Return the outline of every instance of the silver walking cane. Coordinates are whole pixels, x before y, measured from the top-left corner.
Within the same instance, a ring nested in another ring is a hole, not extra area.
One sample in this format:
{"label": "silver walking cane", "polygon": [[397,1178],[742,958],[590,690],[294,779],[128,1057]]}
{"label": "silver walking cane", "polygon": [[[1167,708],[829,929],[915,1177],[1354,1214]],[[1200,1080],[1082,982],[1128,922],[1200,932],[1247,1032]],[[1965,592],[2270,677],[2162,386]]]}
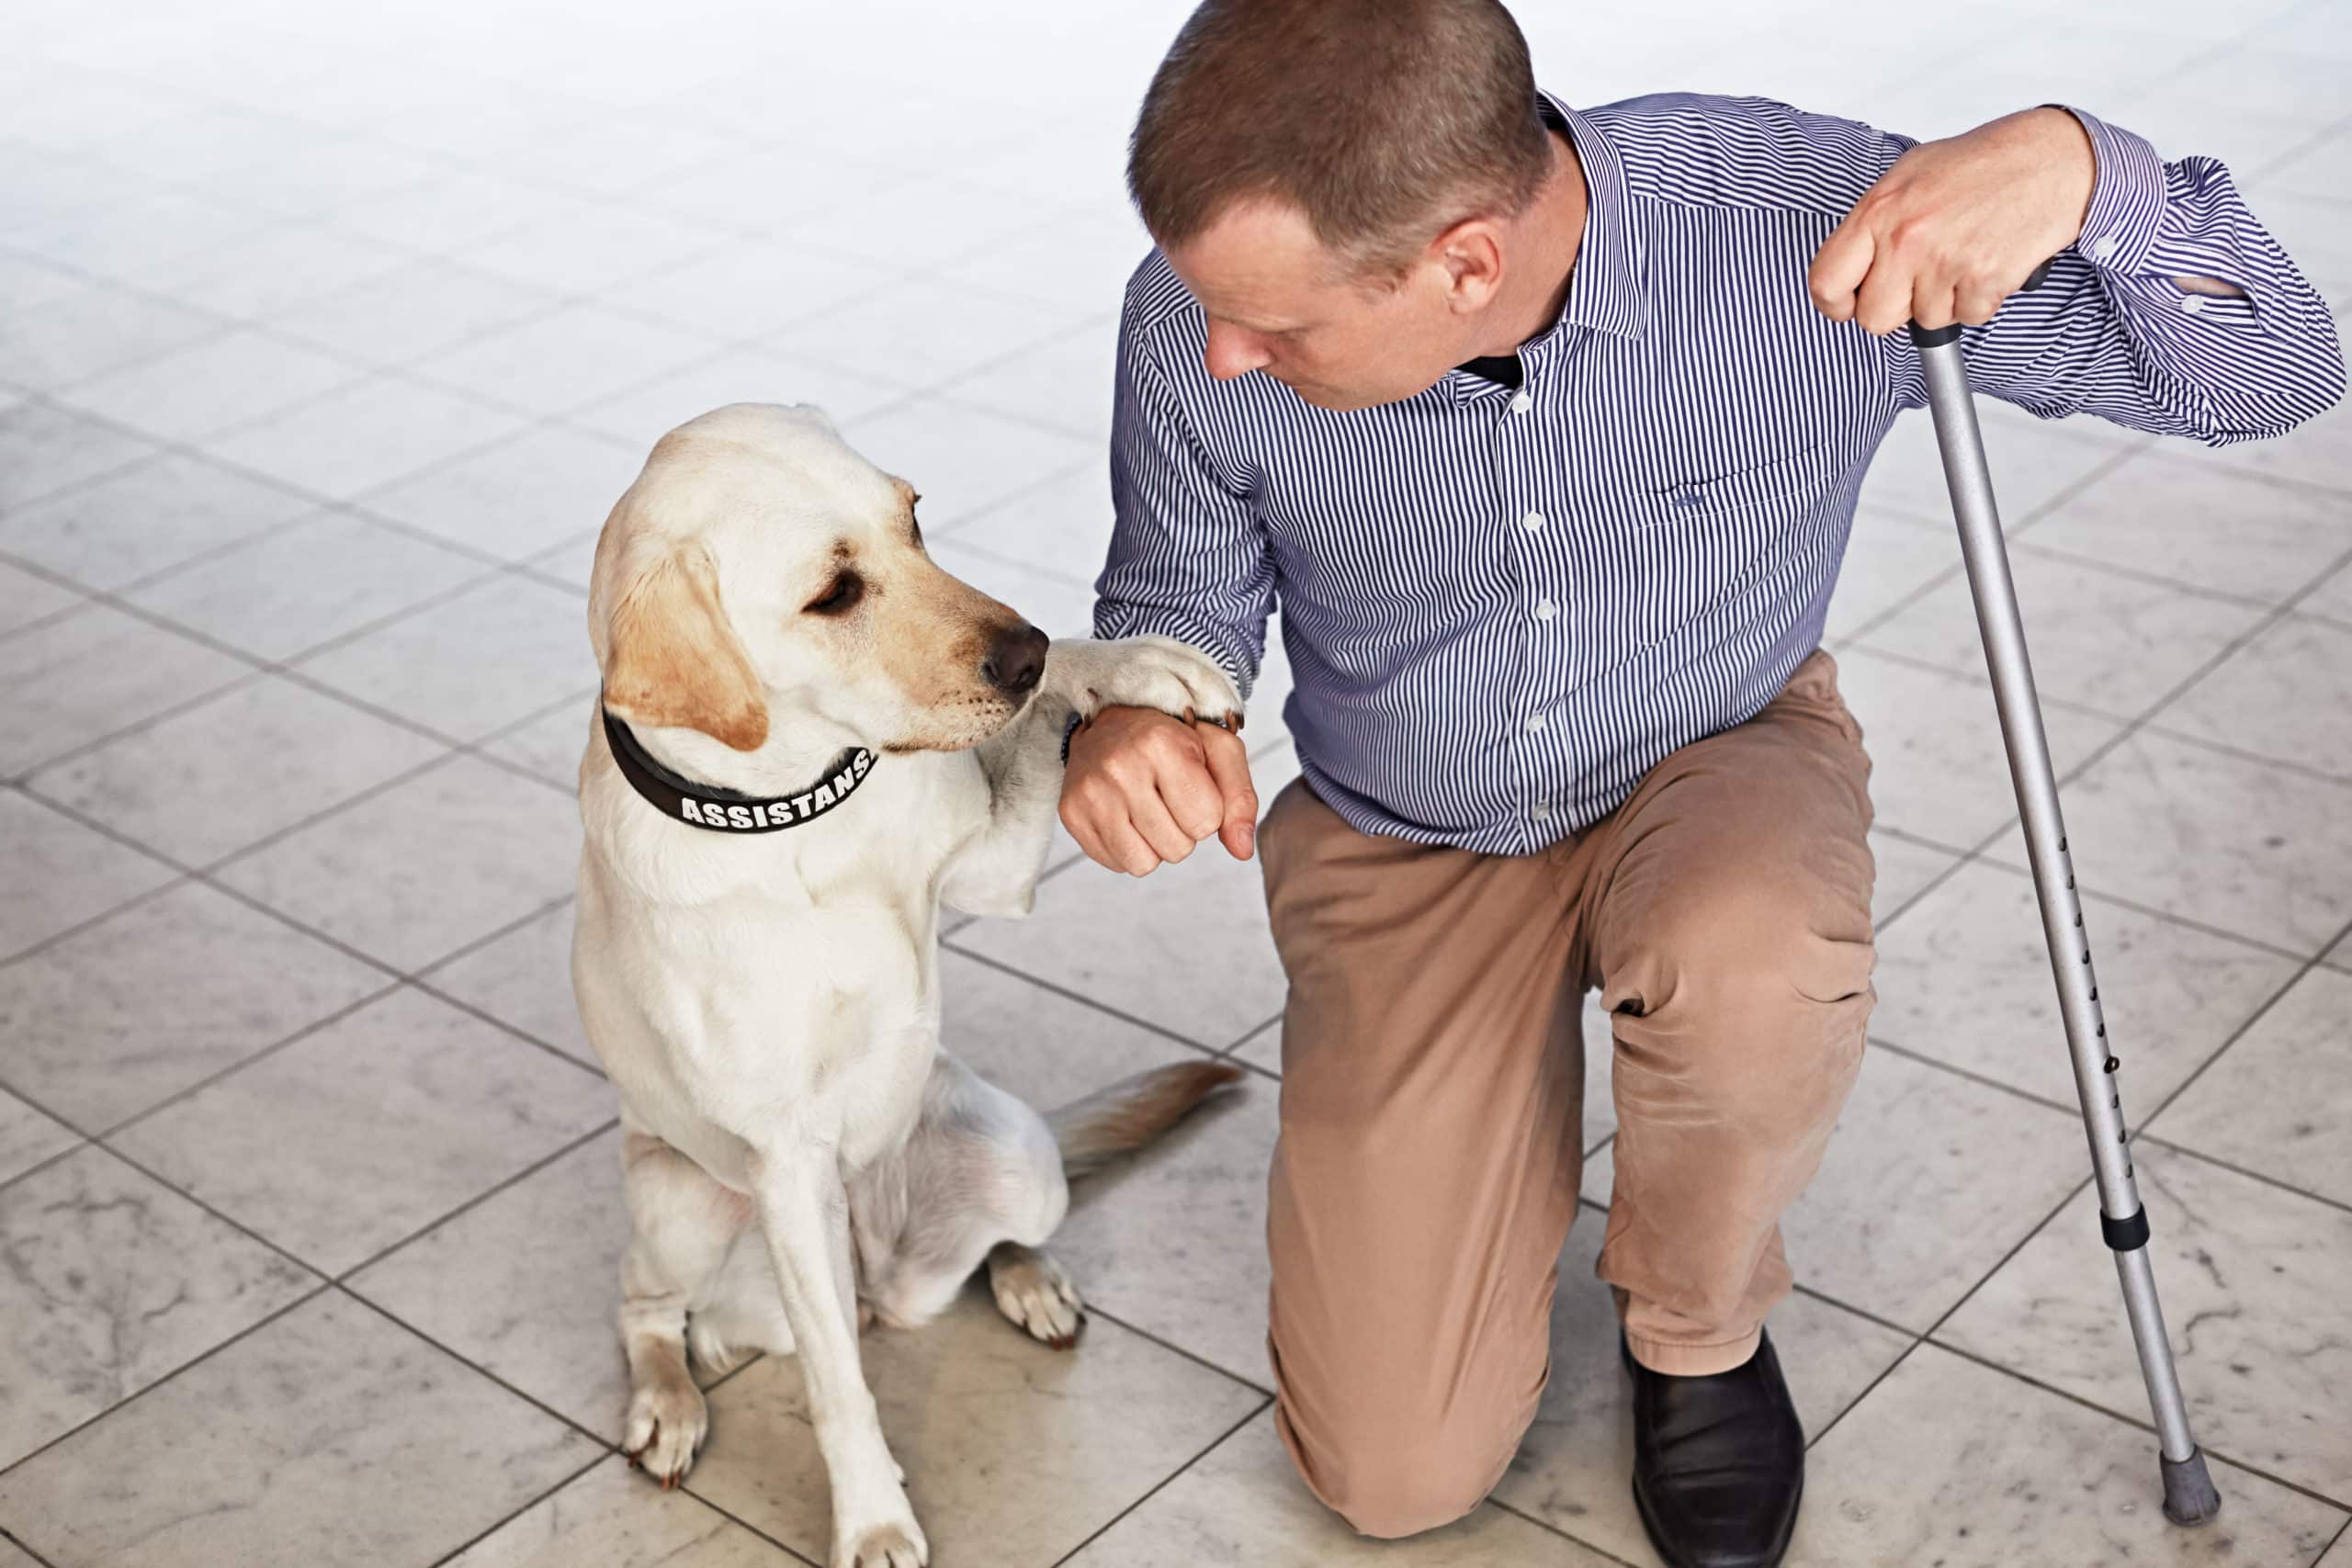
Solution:
{"label": "silver walking cane", "polygon": [[[2119,1063],[2108,1042],[2053,773],[1982,438],[1972,400],[1957,325],[1925,330],[1915,323],[1908,329],[1920,358],[2019,808],[2096,1176],[2104,1240],[2115,1255],[2127,1314],[2159,1437],[2164,1512],[2175,1524],[2194,1525],[2211,1519],[2221,1506],[2203,1455],[2194,1441],[2162,1314],[2147,1246],[2150,1230],[2136,1187],[2116,1081]],[[2046,262],[2023,285],[2030,290],[2047,275]]]}

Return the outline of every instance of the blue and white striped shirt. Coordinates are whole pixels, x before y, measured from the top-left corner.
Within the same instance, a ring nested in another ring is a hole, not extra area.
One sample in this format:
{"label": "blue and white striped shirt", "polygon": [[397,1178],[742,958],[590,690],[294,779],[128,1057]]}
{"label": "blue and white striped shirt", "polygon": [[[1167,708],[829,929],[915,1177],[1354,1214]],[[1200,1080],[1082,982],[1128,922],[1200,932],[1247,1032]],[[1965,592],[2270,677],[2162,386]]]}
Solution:
{"label": "blue and white striped shirt", "polygon": [[[1589,189],[1588,226],[1559,322],[1523,345],[1519,392],[1462,369],[1404,401],[1351,412],[1317,409],[1261,371],[1222,383],[1206,373],[1204,313],[1157,253],[1131,280],[1122,323],[1111,463],[1116,522],[1095,616],[1100,636],[1164,633],[1212,652],[1249,684],[1277,601],[1295,684],[1285,713],[1305,775],[1321,798],[1362,831],[1487,852],[1530,852],[1605,816],[1670,751],[1758,713],[1818,642],[1866,466],[1897,414],[1927,400],[1916,350],[1817,314],[1804,281],[1813,252],[1910,141],[1763,100],[1664,94],[1580,112],[1544,99],[1577,147]],[[2084,115],[2098,172],[2082,240],[2056,261],[2047,283],[1963,337],[1974,386],[2048,418],[2084,410],[2129,427],[2223,443],[2278,434],[2335,401],[2346,379],[2330,313],[2209,158],[2164,164],[2144,141]],[[2183,294],[2172,278],[2214,276],[2240,287],[2242,299]]]}

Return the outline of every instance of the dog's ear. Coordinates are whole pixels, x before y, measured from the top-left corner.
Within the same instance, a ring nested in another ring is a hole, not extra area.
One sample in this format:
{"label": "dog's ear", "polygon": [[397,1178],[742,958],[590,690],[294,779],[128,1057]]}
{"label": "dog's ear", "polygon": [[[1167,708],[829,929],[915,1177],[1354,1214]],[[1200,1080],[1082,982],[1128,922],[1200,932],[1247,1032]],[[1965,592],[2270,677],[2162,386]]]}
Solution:
{"label": "dog's ear", "polygon": [[739,751],[756,750],[767,738],[768,719],[759,681],[721,606],[715,567],[705,550],[691,545],[659,558],[628,583],[612,615],[605,683],[605,705],[631,723],[651,728],[687,728],[709,735]]}

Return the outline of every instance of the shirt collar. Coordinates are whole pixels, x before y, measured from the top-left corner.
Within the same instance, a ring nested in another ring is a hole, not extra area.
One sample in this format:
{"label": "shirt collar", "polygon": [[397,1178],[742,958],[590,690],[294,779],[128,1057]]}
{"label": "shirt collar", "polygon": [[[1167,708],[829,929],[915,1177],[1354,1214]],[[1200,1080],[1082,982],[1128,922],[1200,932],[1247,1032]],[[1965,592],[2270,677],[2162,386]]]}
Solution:
{"label": "shirt collar", "polygon": [[1639,333],[1645,320],[1644,258],[1641,238],[1636,231],[1627,181],[1618,149],[1593,121],[1548,94],[1539,92],[1539,109],[1547,122],[1568,134],[1584,174],[1588,195],[1586,224],[1562,316],[1555,328],[1532,341],[1542,342],[1562,327],[1575,325],[1629,338]]}
{"label": "shirt collar", "polygon": [[[1629,338],[1638,335],[1645,320],[1645,258],[1640,236],[1634,225],[1628,185],[1618,149],[1593,121],[1552,95],[1539,90],[1537,109],[1548,130],[1563,130],[1574,146],[1588,190],[1585,227],[1560,319],[1521,346],[1540,354],[1567,329],[1592,330]],[[1456,369],[1449,376],[1458,402],[1508,390],[1473,372]]]}

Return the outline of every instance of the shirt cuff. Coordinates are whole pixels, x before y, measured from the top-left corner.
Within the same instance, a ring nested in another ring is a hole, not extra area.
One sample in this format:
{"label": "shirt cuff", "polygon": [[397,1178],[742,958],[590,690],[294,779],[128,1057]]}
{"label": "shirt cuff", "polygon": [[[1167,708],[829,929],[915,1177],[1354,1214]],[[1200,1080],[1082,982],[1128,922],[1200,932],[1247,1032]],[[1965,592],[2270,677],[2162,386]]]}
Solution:
{"label": "shirt cuff", "polygon": [[2052,105],[2075,116],[2091,140],[2096,167],[2094,189],[2083,228],[2074,249],[2098,268],[2122,276],[2139,276],[2157,238],[2164,220],[2166,191],[2165,169],[2154,148],[2143,138],[2067,105]]}

